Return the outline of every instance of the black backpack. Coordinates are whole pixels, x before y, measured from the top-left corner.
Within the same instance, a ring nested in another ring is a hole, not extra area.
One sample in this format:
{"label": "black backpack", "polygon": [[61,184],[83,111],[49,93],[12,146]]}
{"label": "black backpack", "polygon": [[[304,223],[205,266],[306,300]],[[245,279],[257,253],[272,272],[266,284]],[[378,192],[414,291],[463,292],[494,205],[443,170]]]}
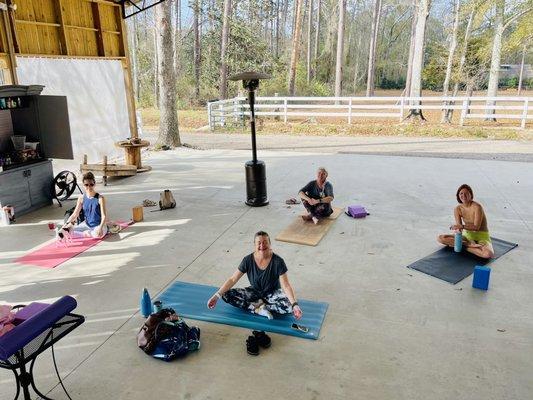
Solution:
{"label": "black backpack", "polygon": [[151,355],[156,358],[168,361],[184,356],[189,352],[199,349],[200,345],[200,329],[196,327],[190,327],[170,308],[166,308],[150,315],[141,328],[137,335],[137,344],[144,352]]}
{"label": "black backpack", "polygon": [[[74,212],[75,211],[75,207],[72,207],[65,212],[64,217],[64,222],[65,224]],[[76,224],[79,224],[85,220],[84,212],[82,208],[80,212],[76,221]]]}

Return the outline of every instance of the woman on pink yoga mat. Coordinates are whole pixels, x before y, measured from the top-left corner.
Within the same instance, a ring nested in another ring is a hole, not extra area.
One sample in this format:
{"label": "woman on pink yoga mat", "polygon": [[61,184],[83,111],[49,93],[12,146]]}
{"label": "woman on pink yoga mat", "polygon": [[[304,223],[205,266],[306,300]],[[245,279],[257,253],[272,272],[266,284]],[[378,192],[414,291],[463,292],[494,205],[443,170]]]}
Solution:
{"label": "woman on pink yoga mat", "polygon": [[[83,175],[83,184],[85,188],[85,194],[79,197],[74,211],[60,230],[67,231],[72,237],[103,238],[107,233],[107,227],[106,223],[107,217],[105,198],[95,191],[95,178],[92,172],[88,172]],[[84,220],[76,225],[72,225],[77,219],[83,209]]]}

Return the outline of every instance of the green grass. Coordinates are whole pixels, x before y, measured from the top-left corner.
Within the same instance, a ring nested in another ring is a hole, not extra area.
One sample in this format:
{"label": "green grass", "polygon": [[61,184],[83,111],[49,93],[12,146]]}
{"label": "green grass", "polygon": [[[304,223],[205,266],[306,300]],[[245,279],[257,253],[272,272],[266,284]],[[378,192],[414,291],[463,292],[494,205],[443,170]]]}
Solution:
{"label": "green grass", "polygon": [[[533,129],[518,129],[516,124],[510,125],[487,123],[483,121],[475,122],[469,121],[469,126],[458,126],[457,124],[445,125],[433,122],[421,123],[401,123],[391,120],[375,120],[357,121],[350,125],[343,121],[334,122],[328,121],[292,121],[286,124],[280,121],[258,118],[257,127],[258,134],[270,134],[320,136],[384,136],[417,137],[462,138],[500,140],[533,140]],[[181,131],[193,131],[208,125],[206,108],[199,109],[187,109],[178,111],[179,126]],[[142,108],[141,113],[144,127],[150,129],[157,129],[159,122],[159,110],[152,108]],[[248,128],[240,125],[216,129],[215,133],[236,133],[249,132]]]}
{"label": "green grass", "polygon": [[[178,110],[179,129],[192,130],[200,128],[208,124],[207,113],[206,108],[194,109]],[[141,108],[140,110],[144,127],[149,128],[157,128],[159,125],[159,120],[160,114],[158,109],[154,108]]]}

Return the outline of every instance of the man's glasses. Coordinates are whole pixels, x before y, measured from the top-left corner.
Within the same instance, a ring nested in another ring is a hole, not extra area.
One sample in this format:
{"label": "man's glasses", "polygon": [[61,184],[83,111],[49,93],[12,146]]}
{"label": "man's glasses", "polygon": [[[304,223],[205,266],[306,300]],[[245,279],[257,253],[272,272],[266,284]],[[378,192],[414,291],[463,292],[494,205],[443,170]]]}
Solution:
{"label": "man's glasses", "polygon": [[93,187],[96,185],[94,183],[90,183],[88,184],[84,184],[85,187]]}

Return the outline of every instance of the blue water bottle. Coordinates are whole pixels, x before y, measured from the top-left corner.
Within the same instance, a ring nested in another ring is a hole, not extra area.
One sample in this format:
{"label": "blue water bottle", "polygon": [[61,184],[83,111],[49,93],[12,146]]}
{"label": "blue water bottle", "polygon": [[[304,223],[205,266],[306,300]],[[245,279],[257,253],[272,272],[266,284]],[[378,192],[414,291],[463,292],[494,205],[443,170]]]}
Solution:
{"label": "blue water bottle", "polygon": [[153,304],[153,312],[156,313],[157,313],[163,309],[163,305],[162,301],[158,300],[155,300]]}
{"label": "blue water bottle", "polygon": [[461,252],[462,248],[462,232],[459,230],[458,229],[455,233],[454,240],[454,251],[458,253]]}
{"label": "blue water bottle", "polygon": [[140,308],[142,316],[146,318],[151,314],[152,310],[152,305],[150,296],[147,289],[143,287],[143,291],[141,295],[140,304]]}

